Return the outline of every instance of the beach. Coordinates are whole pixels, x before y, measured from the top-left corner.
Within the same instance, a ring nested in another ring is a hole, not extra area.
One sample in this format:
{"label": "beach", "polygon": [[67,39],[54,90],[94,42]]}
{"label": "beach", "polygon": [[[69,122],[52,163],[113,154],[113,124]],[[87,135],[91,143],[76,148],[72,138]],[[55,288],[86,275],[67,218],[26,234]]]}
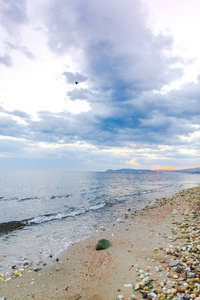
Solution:
{"label": "beach", "polygon": [[[172,197],[159,199],[152,205],[135,213],[129,205],[126,212],[114,223],[107,227],[99,229],[93,236],[86,240],[72,245],[57,257],[53,256],[45,260],[26,264],[26,258],[24,258],[24,266],[19,269],[18,266],[12,266],[12,275],[8,277],[1,273],[0,284],[0,299],[86,299],[96,300],[107,299],[162,299],[200,299],[200,275],[199,260],[200,256],[199,235],[199,220],[200,186],[186,190],[182,190]],[[108,239],[112,246],[105,250],[97,251],[95,247],[100,239]]]}

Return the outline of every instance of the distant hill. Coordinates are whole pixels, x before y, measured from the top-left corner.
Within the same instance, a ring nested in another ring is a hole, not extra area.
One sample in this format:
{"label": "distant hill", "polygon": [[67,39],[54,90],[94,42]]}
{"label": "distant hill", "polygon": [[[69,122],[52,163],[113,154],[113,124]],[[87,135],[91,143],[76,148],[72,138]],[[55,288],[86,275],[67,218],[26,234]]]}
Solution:
{"label": "distant hill", "polygon": [[114,170],[110,169],[105,172],[110,173],[129,173],[133,174],[144,173],[151,173],[155,172],[154,170],[146,169],[122,169]]}
{"label": "distant hill", "polygon": [[134,174],[151,173],[159,172],[176,173],[195,173],[200,174],[200,167],[196,167],[198,168],[192,168],[176,170],[159,170],[142,169],[119,169],[115,170],[109,169],[105,172],[109,173],[119,173]]}
{"label": "distant hill", "polygon": [[190,168],[186,169],[176,170],[176,172],[181,173],[200,173],[200,167],[196,167],[198,168]]}

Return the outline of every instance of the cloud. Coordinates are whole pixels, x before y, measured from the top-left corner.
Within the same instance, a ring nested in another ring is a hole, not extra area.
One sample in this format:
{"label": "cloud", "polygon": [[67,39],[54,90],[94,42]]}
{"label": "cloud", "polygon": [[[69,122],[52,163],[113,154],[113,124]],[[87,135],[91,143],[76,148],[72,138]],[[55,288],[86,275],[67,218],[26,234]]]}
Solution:
{"label": "cloud", "polygon": [[[29,46],[27,47],[22,44],[27,41],[22,41],[27,34],[24,26],[28,25],[29,21],[27,13],[27,9],[26,0],[13,0],[5,1],[1,0],[0,9],[0,24],[1,34],[0,47],[5,54],[0,56],[0,63],[2,63],[8,67],[13,67],[13,62],[16,62],[16,55],[19,62],[19,58],[16,54],[16,51],[20,52],[27,58],[31,60],[35,59],[34,54],[29,50]],[[32,35],[34,33],[29,31],[29,35]]]}
{"label": "cloud", "polygon": [[[154,36],[146,24],[146,18],[144,7],[140,1],[133,1],[127,0],[123,2],[117,1],[97,1],[93,2],[88,0],[82,5],[81,1],[77,0],[72,3],[68,1],[59,0],[56,4],[52,2],[52,6],[50,6],[47,22],[49,36],[49,43],[50,49],[58,54],[71,53],[72,49],[76,52],[81,52],[82,61],[79,68],[83,69],[87,77],[92,80],[103,90],[110,89],[113,91],[113,99],[122,101],[127,99],[134,95],[145,91],[158,89],[176,79],[181,77],[183,73],[182,69],[174,66],[180,61],[180,57],[166,57],[163,51],[168,51],[172,48],[173,42],[172,37],[162,35]],[[123,23],[119,21],[123,19]]]}
{"label": "cloud", "polygon": [[11,55],[6,54],[5,55],[1,56],[3,55],[0,55],[0,64],[2,64],[8,67],[11,67],[12,65],[12,60],[10,56]]}
{"label": "cloud", "polygon": [[[87,0],[83,5],[77,0],[72,3],[60,0],[55,7],[54,3],[50,6],[47,21],[49,44],[50,49],[58,55],[65,53],[71,53],[71,49],[80,54],[80,63],[79,68],[83,72],[78,74],[85,74],[90,83],[90,89],[84,88],[70,90],[67,94],[70,100],[82,99],[88,101],[91,106],[91,111],[84,117],[84,121],[87,126],[87,135],[82,134],[80,138],[98,144],[106,144],[111,146],[115,144],[122,145],[131,141],[151,143],[166,142],[167,137],[162,136],[164,131],[168,135],[172,133],[170,123],[172,119],[170,113],[169,99],[165,100],[163,95],[156,96],[153,91],[159,90],[164,86],[179,78],[183,75],[183,69],[175,66],[183,62],[181,58],[170,55],[166,56],[165,51],[171,52],[174,40],[169,36],[160,35],[155,36],[146,25],[146,11],[140,1],[131,1],[127,0],[123,3],[119,1],[98,1],[94,2]],[[68,82],[72,83],[75,79],[74,73],[64,72]],[[165,110],[169,110],[169,115],[165,115]],[[93,135],[94,130],[99,134]],[[173,125],[177,122],[173,119]],[[54,13],[56,9],[56,19]]]}
{"label": "cloud", "polygon": [[76,80],[77,81],[80,83],[81,82],[85,82],[87,80],[87,76],[86,76],[82,74],[77,73],[79,72],[74,73],[70,72],[63,72],[63,74],[65,78],[67,83],[72,84],[74,84]]}
{"label": "cloud", "polygon": [[29,59],[34,60],[35,58],[34,54],[30,51],[27,47],[20,45],[20,42],[15,40],[15,45],[12,41],[12,43],[9,41],[5,43],[6,47],[10,50],[8,51],[14,50],[18,51],[22,53]]}
{"label": "cloud", "polygon": [[[162,88],[183,76],[185,62],[181,57],[172,55],[173,45],[173,38],[168,35],[159,34],[155,35],[147,25],[147,12],[141,1],[137,0],[99,0],[73,1],[67,0],[49,1],[44,2],[42,8],[38,13],[36,25],[44,29],[42,33],[44,37],[42,41],[47,41],[47,59],[48,67],[46,72],[36,68],[36,72],[44,74],[39,86],[35,86],[36,78],[32,77],[28,90],[24,90],[24,81],[19,80],[21,94],[26,96],[26,105],[34,105],[36,101],[41,102],[43,111],[39,110],[34,118],[22,109],[1,110],[0,119],[0,135],[5,138],[10,137],[4,144],[3,156],[10,145],[13,151],[16,142],[16,154],[29,157],[52,159],[67,159],[75,163],[102,164],[102,166],[117,164],[123,166],[127,163],[141,167],[163,162],[170,163],[186,159],[192,160],[192,155],[198,158],[199,142],[199,122],[200,104],[199,100],[200,78],[194,83],[187,83],[178,90],[173,90],[163,93]],[[7,35],[7,41],[2,43],[10,50],[0,57],[0,63],[6,66],[15,66],[16,60],[10,55],[17,51],[22,53],[33,63],[37,61],[39,53],[40,60],[45,61],[44,53],[34,50],[34,42],[29,44],[29,39],[22,39],[21,31],[26,32],[28,22],[34,17],[24,1],[5,1],[0,11]],[[62,88],[65,89],[62,105],[58,106],[58,96],[55,92],[53,100],[47,92],[52,91],[47,80],[53,63],[58,67],[54,70],[57,84],[58,78],[62,78]],[[75,81],[80,83],[77,87]],[[13,37],[9,42],[8,37]]]}
{"label": "cloud", "polygon": [[87,89],[82,89],[84,88],[76,89],[78,88],[74,89],[68,92],[67,95],[70,99],[71,100],[72,100],[83,99],[81,100],[89,99],[90,95],[91,94],[93,94]]}
{"label": "cloud", "polygon": [[136,162],[135,163],[135,159],[133,159],[129,161],[126,161],[127,164],[135,165],[139,166],[140,164]]}
{"label": "cloud", "polygon": [[24,23],[26,20],[27,22],[26,7],[26,1],[22,0],[15,0],[3,1],[1,0],[0,10],[0,14],[3,26],[5,27],[8,32],[14,34],[17,26]]}
{"label": "cloud", "polygon": [[30,118],[30,115],[25,112],[19,110],[15,110],[11,112],[6,112],[12,115],[17,116],[21,118],[28,119]]}

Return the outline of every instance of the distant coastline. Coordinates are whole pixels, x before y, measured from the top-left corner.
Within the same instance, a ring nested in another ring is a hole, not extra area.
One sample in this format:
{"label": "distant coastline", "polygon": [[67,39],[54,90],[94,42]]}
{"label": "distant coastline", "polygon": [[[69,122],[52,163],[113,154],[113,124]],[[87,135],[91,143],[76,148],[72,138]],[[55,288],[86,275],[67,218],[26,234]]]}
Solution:
{"label": "distant coastline", "polygon": [[161,172],[170,173],[185,173],[196,174],[200,174],[200,167],[195,168],[179,169],[161,170],[163,169],[158,170],[144,169],[119,169],[115,170],[109,169],[105,172],[109,173],[125,173],[136,174],[153,173]]}

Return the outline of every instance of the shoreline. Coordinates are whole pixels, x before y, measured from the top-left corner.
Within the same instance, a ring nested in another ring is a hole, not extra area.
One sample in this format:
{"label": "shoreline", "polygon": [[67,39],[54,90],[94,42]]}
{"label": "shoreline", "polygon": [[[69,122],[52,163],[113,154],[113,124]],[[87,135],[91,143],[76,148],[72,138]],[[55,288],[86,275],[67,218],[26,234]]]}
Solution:
{"label": "shoreline", "polygon": [[[59,256],[55,259],[49,257],[44,266],[42,262],[35,266],[35,272],[33,266],[29,266],[23,271],[13,269],[13,272],[19,273],[13,280],[5,280],[1,274],[0,282],[0,298],[13,299],[77,299],[86,299],[97,300],[106,299],[110,300],[115,299],[134,299],[141,299],[145,296],[149,297],[149,294],[156,299],[164,300],[168,296],[162,290],[165,286],[167,290],[174,289],[171,298],[178,294],[175,283],[171,285],[170,282],[176,281],[180,278],[169,264],[175,252],[175,248],[182,247],[185,241],[184,237],[185,231],[190,229],[193,215],[192,208],[195,212],[200,200],[200,186],[186,190],[182,190],[172,197],[159,199],[155,201],[152,206],[141,210],[138,215],[134,215],[131,211],[127,211],[116,224],[114,224],[104,231],[100,231],[86,240],[70,246]],[[95,248],[98,240],[105,238],[111,242],[112,246],[106,250],[96,251]],[[147,284],[141,288],[143,280],[148,277],[157,294]],[[196,292],[193,297],[195,299],[200,295]],[[186,228],[184,223],[189,223]],[[197,280],[195,283],[199,284]]]}

